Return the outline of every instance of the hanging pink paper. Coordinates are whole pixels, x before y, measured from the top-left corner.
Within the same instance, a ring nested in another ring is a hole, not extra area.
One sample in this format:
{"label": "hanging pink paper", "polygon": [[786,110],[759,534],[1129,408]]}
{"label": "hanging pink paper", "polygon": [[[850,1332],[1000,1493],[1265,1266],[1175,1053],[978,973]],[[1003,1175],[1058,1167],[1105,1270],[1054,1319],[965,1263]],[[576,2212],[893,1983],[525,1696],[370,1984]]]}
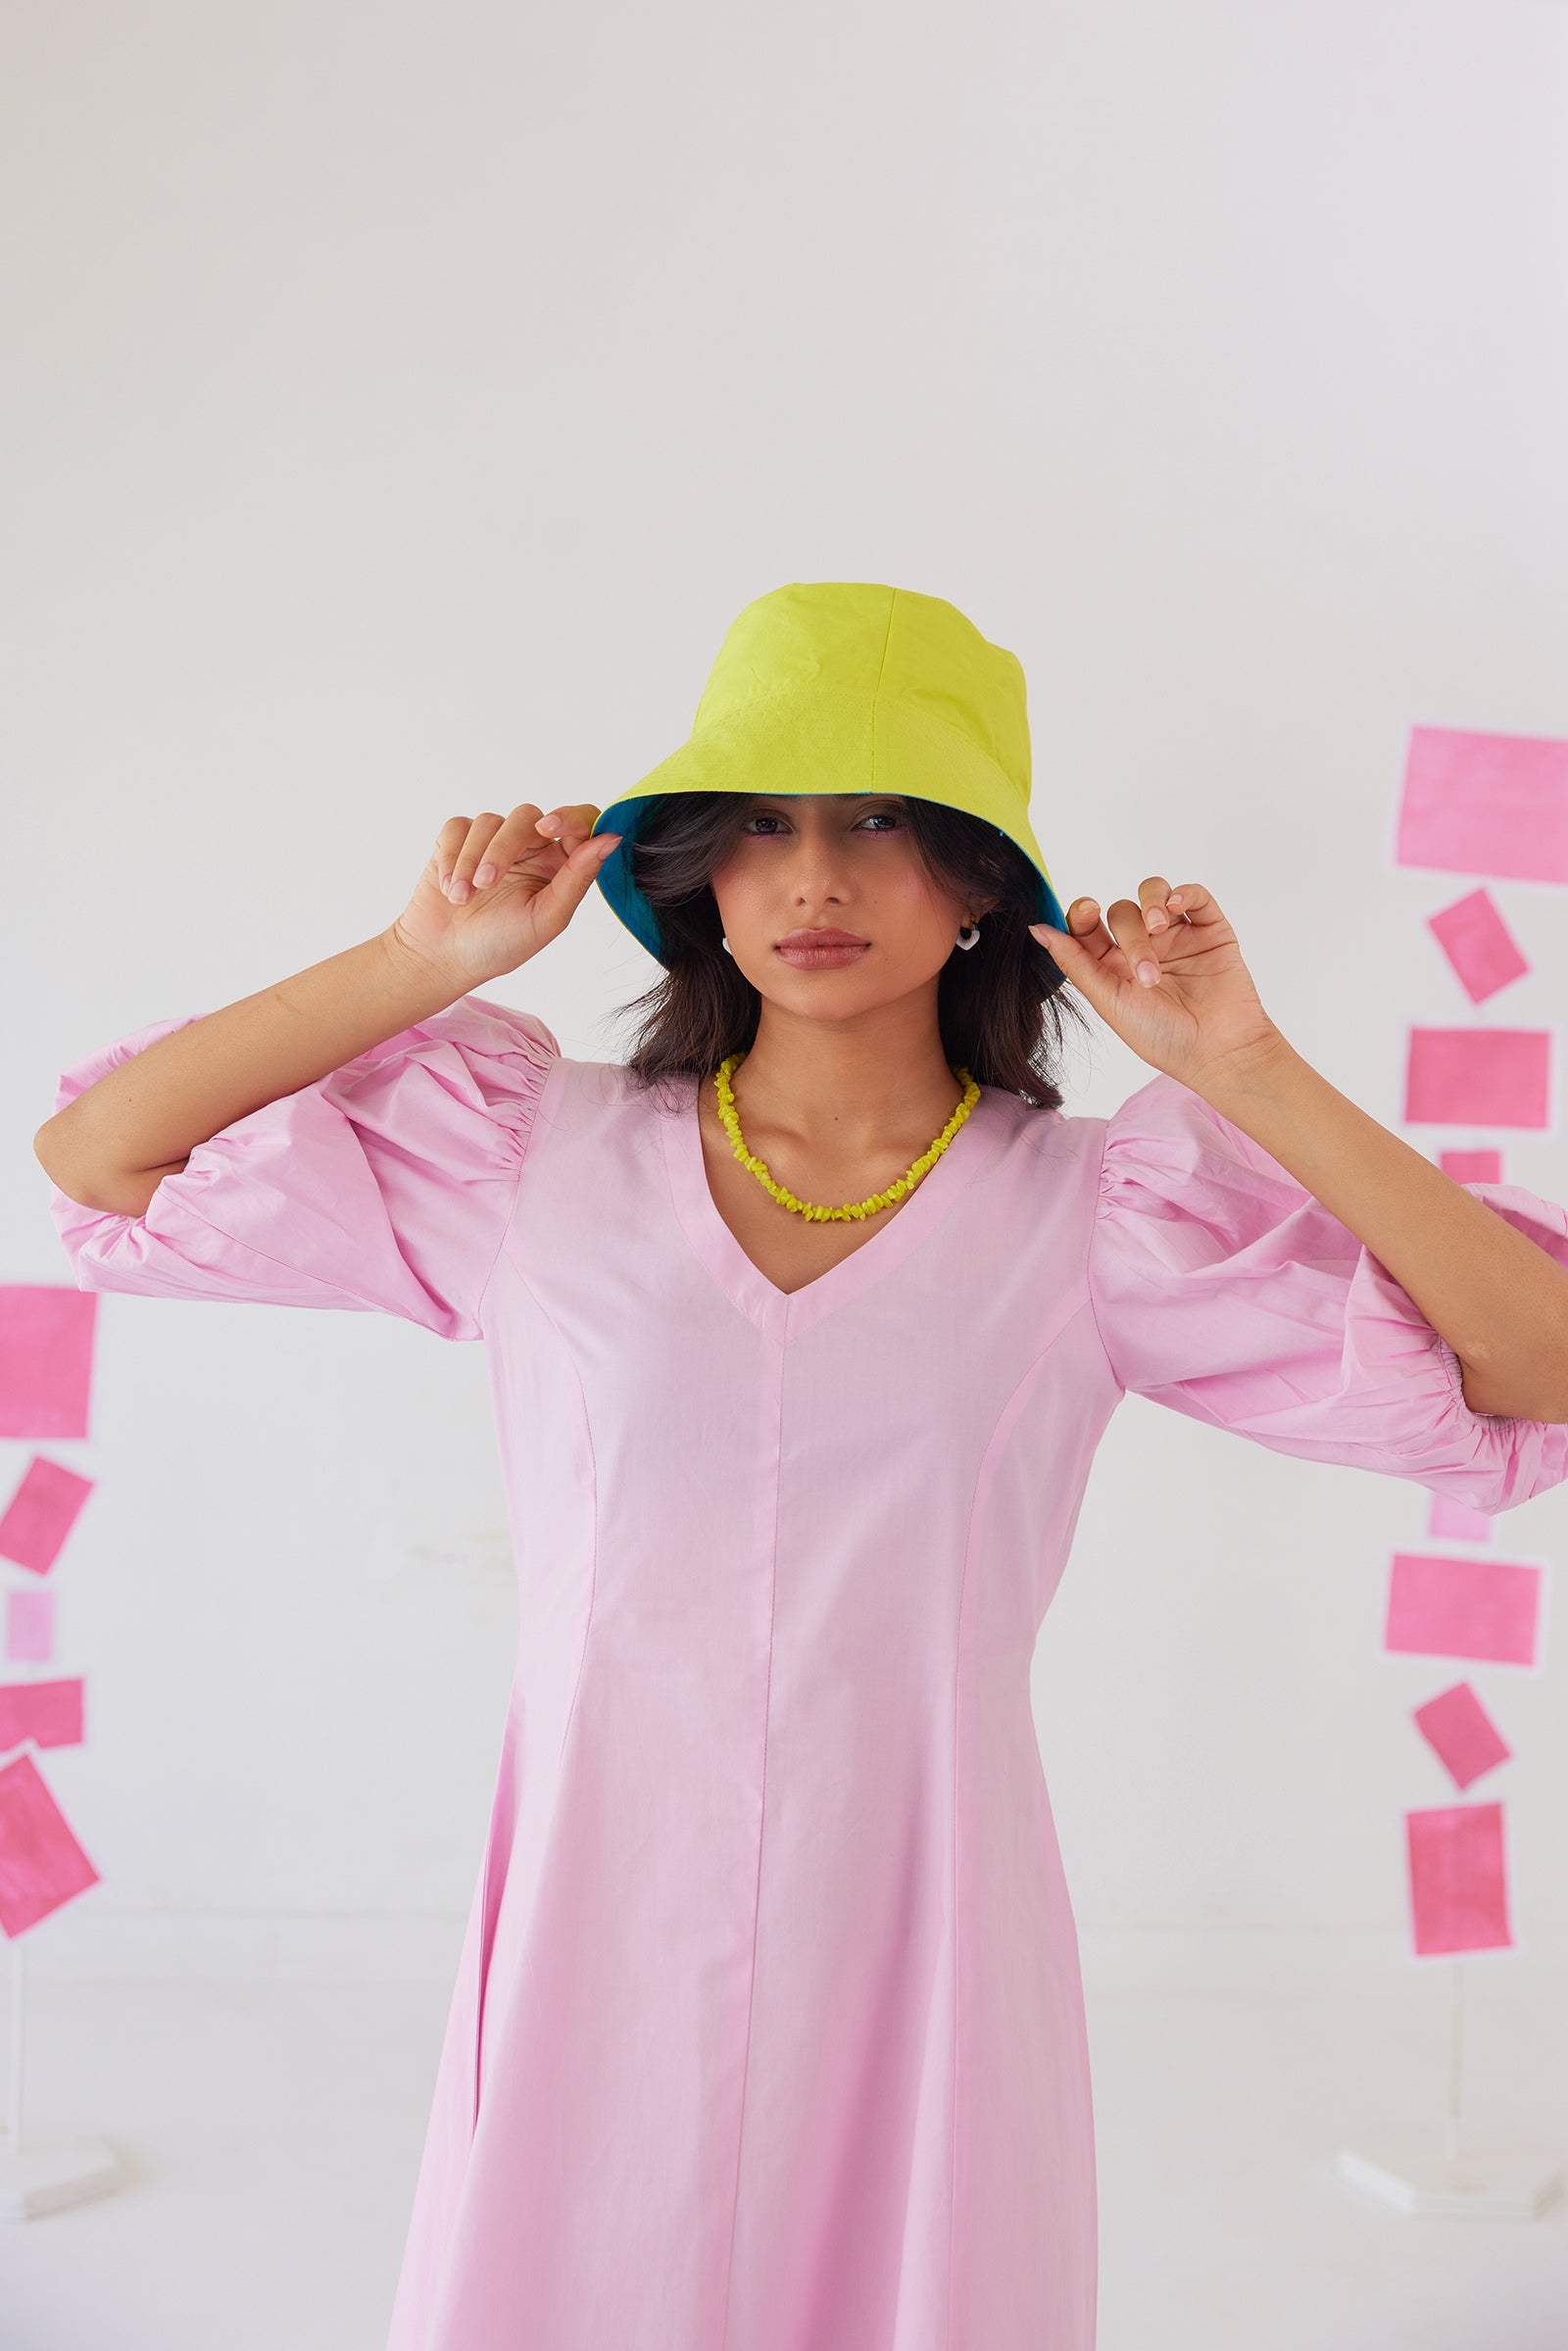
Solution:
{"label": "hanging pink paper", "polygon": [[1460,1682],[1412,1711],[1412,1719],[1458,1788],[1464,1789],[1512,1754],[1494,1721],[1469,1683]]}
{"label": "hanging pink paper", "polygon": [[98,1295],[59,1285],[0,1285],[0,1439],[60,1440],[87,1437],[89,1394]]}
{"label": "hanging pink paper", "polygon": [[0,1555],[37,1574],[44,1575],[50,1570],[95,1482],[40,1455],[33,1456],[0,1520]]}
{"label": "hanging pink paper", "polygon": [[53,1656],[55,1634],[55,1595],[52,1590],[46,1589],[11,1591],[6,1596],[6,1655],[13,1662],[46,1662]]}
{"label": "hanging pink paper", "polygon": [[1406,1816],[1410,1923],[1414,1952],[1422,1956],[1513,1947],[1506,1896],[1507,1884],[1501,1804],[1494,1803],[1407,1811]]}
{"label": "hanging pink paper", "polygon": [[1440,1152],[1438,1162],[1443,1172],[1460,1184],[1481,1183],[1500,1184],[1503,1180],[1502,1155],[1498,1150],[1482,1149],[1478,1150],[1445,1150]]}
{"label": "hanging pink paper", "polygon": [[1544,883],[1568,884],[1568,740],[1414,725],[1410,732],[1395,848],[1395,863]]}
{"label": "hanging pink paper", "polygon": [[24,1753],[0,1768],[0,1928],[10,1938],[20,1935],[100,1881],[99,1874],[76,1840],[31,1756]]}
{"label": "hanging pink paper", "polygon": [[1427,1529],[1429,1535],[1437,1539],[1479,1543],[1491,1541],[1494,1520],[1489,1516],[1439,1493],[1431,1497]]}
{"label": "hanging pink paper", "polygon": [[29,1738],[42,1747],[77,1744],[83,1739],[83,1683],[79,1678],[70,1680],[0,1683],[0,1753],[20,1745]]}
{"label": "hanging pink paper", "polygon": [[1403,1119],[1406,1123],[1542,1129],[1547,1126],[1552,1031],[1476,1027],[1454,1029],[1412,1027],[1408,1033]]}
{"label": "hanging pink paper", "polygon": [[1471,1002],[1481,1003],[1529,970],[1530,966],[1487,889],[1480,887],[1426,919]]}
{"label": "hanging pink paper", "polygon": [[1393,1653],[1453,1656],[1482,1661],[1530,1666],[1536,1665],[1542,1583],[1542,1569],[1534,1564],[1470,1559],[1454,1555],[1396,1552],[1393,1554],[1384,1636],[1384,1648]]}

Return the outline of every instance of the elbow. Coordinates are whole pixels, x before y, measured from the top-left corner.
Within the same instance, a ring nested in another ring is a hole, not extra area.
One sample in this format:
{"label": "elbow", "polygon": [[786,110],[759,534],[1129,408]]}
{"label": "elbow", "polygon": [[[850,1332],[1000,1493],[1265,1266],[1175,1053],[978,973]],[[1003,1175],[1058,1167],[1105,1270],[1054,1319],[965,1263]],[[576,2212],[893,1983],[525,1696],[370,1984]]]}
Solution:
{"label": "elbow", "polygon": [[185,1162],[173,1162],[172,1169],[128,1170],[107,1166],[70,1143],[70,1133],[58,1117],[39,1128],[33,1140],[34,1154],[57,1190],[74,1203],[95,1212],[139,1217],[144,1214],[164,1174],[182,1168]]}
{"label": "elbow", "polygon": [[61,1121],[58,1114],[40,1125],[33,1138],[34,1154],[47,1169],[51,1169],[56,1155],[56,1139]]}
{"label": "elbow", "polygon": [[71,1146],[70,1131],[58,1114],[39,1128],[33,1138],[34,1154],[53,1184],[70,1198],[78,1198],[77,1188],[82,1179],[80,1153]]}
{"label": "elbow", "polygon": [[1505,1366],[1459,1356],[1461,1394],[1468,1409],[1480,1415],[1552,1424],[1568,1423],[1568,1340],[1550,1348],[1536,1350],[1528,1360]]}

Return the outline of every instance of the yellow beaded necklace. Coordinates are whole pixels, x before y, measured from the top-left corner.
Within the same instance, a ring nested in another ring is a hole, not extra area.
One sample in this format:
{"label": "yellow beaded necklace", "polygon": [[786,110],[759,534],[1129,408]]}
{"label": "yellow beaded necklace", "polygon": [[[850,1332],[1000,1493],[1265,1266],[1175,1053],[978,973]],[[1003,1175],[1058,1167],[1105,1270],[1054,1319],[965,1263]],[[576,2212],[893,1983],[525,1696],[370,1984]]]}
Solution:
{"label": "yellow beaded necklace", "polygon": [[730,1138],[733,1152],[781,1205],[813,1221],[860,1219],[895,1202],[915,1186],[948,1147],[979,1098],[980,1088],[967,1069],[959,1066],[953,1073],[964,1083],[964,1095],[940,1134],[893,1185],[854,1204],[826,1205],[802,1201],[773,1180],[764,1162],[751,1154],[742,1136],[730,1082],[733,1071],[746,1056],[738,1052],[721,1062],[715,1077],[719,1115]]}

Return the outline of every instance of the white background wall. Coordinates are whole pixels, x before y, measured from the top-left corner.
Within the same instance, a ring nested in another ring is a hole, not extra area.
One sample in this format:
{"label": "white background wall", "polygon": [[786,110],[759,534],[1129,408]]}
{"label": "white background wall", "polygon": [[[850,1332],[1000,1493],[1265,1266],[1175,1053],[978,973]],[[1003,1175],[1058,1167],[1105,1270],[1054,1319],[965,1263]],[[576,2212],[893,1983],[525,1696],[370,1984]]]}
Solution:
{"label": "white background wall", "polygon": [[[749,599],[790,578],[875,578],[949,597],[1026,665],[1037,762],[1033,816],[1062,896],[1130,894],[1153,870],[1215,889],[1279,1025],[1348,1097],[1395,1124],[1405,1023],[1472,1016],[1422,920],[1469,882],[1386,869],[1385,843],[1411,722],[1567,734],[1568,10],[1523,0],[1082,6],[502,7],[64,5],[11,20],[0,136],[5,214],[3,758],[8,770],[3,1278],[68,1280],[30,1143],[64,1064],[149,1019],[217,1007],[370,935],[401,909],[444,817],[521,801],[611,800],[681,741],[727,622]],[[515,1628],[482,1353],[374,1317],[167,1303],[103,1298],[93,1441],[45,1448],[100,1482],[58,1566],[62,1670],[86,1672],[91,1740],[49,1771],[105,1883],[32,1938],[50,1967],[447,1963],[477,1865]],[[1036,1669],[1041,1742],[1085,1934],[1203,1949],[1403,1948],[1402,1807],[1452,1793],[1406,1712],[1467,1668],[1379,1654],[1387,1552],[1425,1534],[1421,1489],[1279,1458],[1129,1397],[1110,1427]],[[1518,1755],[1483,1791],[1508,1800],[1525,1957],[1568,1953],[1566,1659],[1541,1675],[1471,1670]],[[565,940],[489,993],[539,1011],[575,1056],[616,1057],[615,1009],[657,975],[595,893]],[[1474,1016],[1546,1023],[1568,1005],[1560,898],[1498,884],[1535,973]],[[1104,1114],[1151,1073],[1106,1033],[1067,1070],[1071,1109]],[[1558,1491],[1500,1522],[1502,1555],[1568,1558],[1568,1495]],[[1568,1200],[1568,1136],[1507,1143],[1509,1178]],[[0,1446],[6,1493],[32,1447]]]}

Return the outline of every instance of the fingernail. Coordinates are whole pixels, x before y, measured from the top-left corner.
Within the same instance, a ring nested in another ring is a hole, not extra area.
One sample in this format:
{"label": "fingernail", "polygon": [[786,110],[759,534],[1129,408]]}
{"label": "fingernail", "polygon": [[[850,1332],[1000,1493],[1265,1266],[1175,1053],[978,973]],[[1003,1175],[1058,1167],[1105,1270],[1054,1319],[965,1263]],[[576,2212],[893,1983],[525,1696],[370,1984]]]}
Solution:
{"label": "fingernail", "polygon": [[479,887],[487,886],[497,878],[497,868],[489,862],[480,865],[474,876],[475,885]]}
{"label": "fingernail", "polygon": [[621,836],[617,834],[606,834],[598,837],[596,844],[596,851],[602,862],[618,844]]}
{"label": "fingernail", "polygon": [[1146,984],[1152,984],[1158,980],[1159,968],[1156,962],[1145,958],[1137,964],[1138,977]]}
{"label": "fingernail", "polygon": [[463,904],[471,891],[471,884],[461,878],[454,878],[449,895],[453,903]]}

